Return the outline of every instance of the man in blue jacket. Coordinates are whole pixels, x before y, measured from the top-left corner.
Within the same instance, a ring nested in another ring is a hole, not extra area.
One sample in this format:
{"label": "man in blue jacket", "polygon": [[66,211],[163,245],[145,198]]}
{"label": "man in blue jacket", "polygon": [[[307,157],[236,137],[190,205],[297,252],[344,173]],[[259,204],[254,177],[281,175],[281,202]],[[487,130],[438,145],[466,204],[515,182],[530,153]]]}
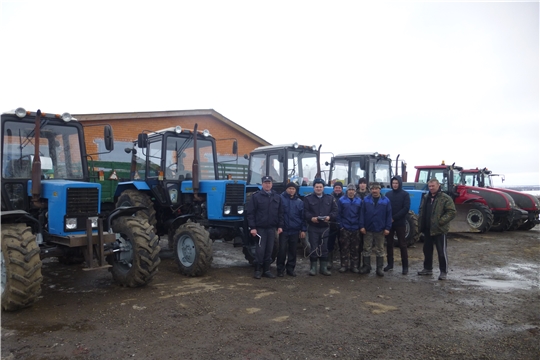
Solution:
{"label": "man in blue jacket", "polygon": [[287,184],[286,189],[281,195],[281,199],[284,224],[283,231],[279,236],[279,246],[277,258],[277,277],[283,277],[286,269],[287,275],[295,277],[296,275],[295,269],[296,263],[297,248],[299,239],[304,239],[307,228],[304,218],[304,204],[297,194],[297,185],[291,182]]}
{"label": "man in blue jacket", "polygon": [[402,275],[408,275],[408,256],[406,238],[406,217],[410,208],[410,198],[409,193],[402,189],[402,180],[400,176],[394,176],[391,180],[392,191],[387,192],[386,196],[390,201],[392,209],[392,227],[386,239],[387,247],[387,257],[388,265],[383,269],[385,272],[393,269],[394,261],[394,232],[397,236],[398,242],[401,254],[402,264]]}
{"label": "man in blue jacket", "polygon": [[384,276],[383,270],[384,258],[384,244],[385,236],[388,235],[392,226],[392,212],[390,200],[380,193],[381,186],[377,181],[370,183],[370,194],[364,198],[361,209],[360,222],[360,231],[364,236],[363,266],[359,273],[364,274],[368,274],[371,269],[371,254],[373,241],[375,241],[376,269],[376,274],[381,277]]}
{"label": "man in blue jacket", "polygon": [[246,207],[246,215],[251,236],[258,236],[259,241],[256,250],[256,254],[254,262],[255,267],[254,278],[259,279],[263,276],[269,278],[275,278],[276,276],[270,272],[270,267],[272,260],[271,256],[276,236],[276,229],[278,234],[282,233],[283,223],[283,217],[281,203],[281,196],[272,189],[272,177],[267,175],[262,177],[262,190],[254,193],[251,198]]}
{"label": "man in blue jacket", "polygon": [[341,267],[338,271],[342,273],[349,271],[349,263],[351,272],[355,273],[359,273],[359,267],[360,219],[360,215],[362,200],[356,194],[356,189],[354,184],[350,183],[347,187],[346,196],[342,196],[338,202],[338,222],[341,226],[340,248],[341,262]]}

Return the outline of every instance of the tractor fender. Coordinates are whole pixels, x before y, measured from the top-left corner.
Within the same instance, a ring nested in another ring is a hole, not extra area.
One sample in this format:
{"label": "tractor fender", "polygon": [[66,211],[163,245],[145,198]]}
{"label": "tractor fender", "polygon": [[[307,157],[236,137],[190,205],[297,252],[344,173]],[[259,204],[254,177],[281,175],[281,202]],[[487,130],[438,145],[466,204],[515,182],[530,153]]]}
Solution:
{"label": "tractor fender", "polygon": [[34,218],[31,214],[23,210],[11,210],[7,211],[0,211],[1,223],[26,223],[32,227],[35,232],[41,233],[41,227],[38,219]]}
{"label": "tractor fender", "polygon": [[106,221],[108,230],[109,229],[111,229],[113,220],[121,216],[131,216],[137,212],[138,211],[147,209],[146,207],[142,206],[128,206],[124,207],[119,207],[115,209],[108,215]]}
{"label": "tractor fender", "polygon": [[473,198],[469,198],[464,201],[463,204],[474,202],[478,202],[485,203],[485,199],[484,199],[481,197],[471,197]]}
{"label": "tractor fender", "polygon": [[192,214],[184,214],[186,215],[181,215],[173,219],[167,221],[165,225],[167,228],[171,229],[175,229],[179,227],[195,216]]}
{"label": "tractor fender", "polygon": [[131,181],[127,182],[119,182],[114,195],[115,199],[124,191],[130,189],[142,191],[149,191],[151,190],[147,183],[144,181]]}

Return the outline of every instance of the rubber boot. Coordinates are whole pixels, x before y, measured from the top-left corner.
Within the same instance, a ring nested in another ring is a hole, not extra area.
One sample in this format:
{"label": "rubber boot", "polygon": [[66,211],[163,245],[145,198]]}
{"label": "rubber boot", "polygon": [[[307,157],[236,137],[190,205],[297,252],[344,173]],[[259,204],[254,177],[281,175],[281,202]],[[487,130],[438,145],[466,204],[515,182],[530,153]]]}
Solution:
{"label": "rubber boot", "polygon": [[320,259],[320,269],[319,271],[322,275],[329,276],[331,275],[331,272],[328,270],[327,265],[327,260],[324,260]]}
{"label": "rubber boot", "polygon": [[381,277],[384,276],[383,269],[384,261],[384,257],[380,256],[382,257],[376,257],[376,275]]}
{"label": "rubber boot", "polygon": [[333,265],[334,251],[332,251],[328,253],[328,262],[327,269],[330,270],[332,269]]}
{"label": "rubber boot", "polygon": [[262,272],[261,271],[261,265],[257,264],[255,265],[254,278],[257,279],[261,279]]}
{"label": "rubber boot", "polygon": [[388,262],[388,265],[383,269],[384,271],[385,272],[393,270],[394,261],[393,257],[389,257],[387,258]]}
{"label": "rubber boot", "polygon": [[264,271],[262,275],[264,277],[274,279],[276,278],[276,274],[275,276],[270,270],[270,263],[265,263],[264,266]]}
{"label": "rubber boot", "polygon": [[404,275],[408,275],[408,259],[402,259],[402,274]]}
{"label": "rubber boot", "polygon": [[309,273],[310,276],[316,276],[317,274],[317,263],[316,259],[314,262],[312,259],[311,263],[311,267]]}
{"label": "rubber boot", "polygon": [[363,259],[363,264],[364,264],[360,270],[360,274],[369,274],[371,269],[371,257],[367,256],[364,256]]}

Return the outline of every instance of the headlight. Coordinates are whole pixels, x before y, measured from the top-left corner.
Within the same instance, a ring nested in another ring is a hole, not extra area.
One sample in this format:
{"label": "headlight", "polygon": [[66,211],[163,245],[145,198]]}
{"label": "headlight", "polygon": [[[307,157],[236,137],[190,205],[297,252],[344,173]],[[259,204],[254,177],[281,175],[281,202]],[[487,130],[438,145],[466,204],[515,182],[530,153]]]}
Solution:
{"label": "headlight", "polygon": [[15,110],[15,115],[20,118],[24,118],[26,115],[26,110],[24,108],[20,107]]}
{"label": "headlight", "polygon": [[178,134],[180,134],[182,132],[182,128],[180,126],[176,126],[175,128],[175,132]]}
{"label": "headlight", "polygon": [[68,122],[72,120],[72,118],[71,114],[66,112],[61,115],[61,119],[65,122]]}
{"label": "headlight", "polygon": [[296,150],[299,146],[298,142],[295,142],[293,145],[293,146]]}
{"label": "headlight", "polygon": [[225,215],[229,215],[231,211],[231,206],[224,206],[224,213]]}
{"label": "headlight", "polygon": [[244,206],[238,206],[237,211],[239,215],[242,215],[244,211]]}
{"label": "headlight", "polygon": [[317,146],[316,145],[312,145],[312,150],[315,151],[317,150]]}
{"label": "headlight", "polygon": [[75,218],[66,218],[66,222],[65,226],[67,230],[72,230],[76,229],[77,223],[77,219]]}
{"label": "headlight", "polygon": [[210,136],[210,133],[208,129],[204,129],[202,134],[203,134],[204,137],[206,137]]}
{"label": "headlight", "polygon": [[92,228],[97,228],[98,224],[98,217],[92,217],[88,218],[92,221]]}

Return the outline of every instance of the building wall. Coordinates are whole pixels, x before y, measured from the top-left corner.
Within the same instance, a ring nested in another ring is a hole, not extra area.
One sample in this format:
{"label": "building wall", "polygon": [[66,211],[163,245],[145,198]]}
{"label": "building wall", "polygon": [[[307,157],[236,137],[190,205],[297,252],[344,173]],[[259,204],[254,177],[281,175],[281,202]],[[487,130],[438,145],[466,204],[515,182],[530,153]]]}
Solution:
{"label": "building wall", "polygon": [[180,126],[184,129],[188,129],[192,130],[197,122],[199,132],[207,128],[211,134],[216,140],[218,155],[232,155],[232,148],[233,140],[219,140],[222,139],[235,138],[238,143],[238,155],[240,159],[245,154],[249,154],[254,148],[269,144],[260,142],[239,131],[210,115],[185,116],[177,117],[140,117],[132,119],[91,120],[92,115],[78,115],[74,117],[79,119],[85,128],[86,145],[89,153],[98,153],[98,146],[95,142],[96,139],[103,139],[103,124],[110,124],[113,129],[115,142],[130,142],[136,140],[139,133],[143,131],[154,131],[170,127]]}

